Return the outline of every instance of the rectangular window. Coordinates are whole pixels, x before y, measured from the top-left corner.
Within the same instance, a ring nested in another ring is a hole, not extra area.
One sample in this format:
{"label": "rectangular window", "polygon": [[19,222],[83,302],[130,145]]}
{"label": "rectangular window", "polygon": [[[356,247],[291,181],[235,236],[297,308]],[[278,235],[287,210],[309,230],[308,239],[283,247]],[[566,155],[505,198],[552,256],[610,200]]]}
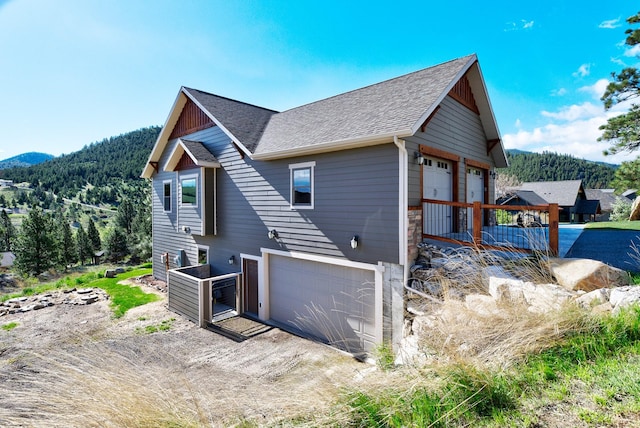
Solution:
{"label": "rectangular window", "polygon": [[198,264],[208,264],[208,247],[198,247],[198,256],[197,254],[198,260]]}
{"label": "rectangular window", "polygon": [[289,166],[290,172],[291,194],[291,208],[302,209],[311,209],[314,205],[314,172],[315,162],[306,162],[308,163],[293,164]]}
{"label": "rectangular window", "polygon": [[167,181],[163,182],[163,208],[164,212],[171,212],[171,181]]}
{"label": "rectangular window", "polygon": [[196,178],[183,178],[181,181],[181,201],[183,205],[197,205],[197,182]]}

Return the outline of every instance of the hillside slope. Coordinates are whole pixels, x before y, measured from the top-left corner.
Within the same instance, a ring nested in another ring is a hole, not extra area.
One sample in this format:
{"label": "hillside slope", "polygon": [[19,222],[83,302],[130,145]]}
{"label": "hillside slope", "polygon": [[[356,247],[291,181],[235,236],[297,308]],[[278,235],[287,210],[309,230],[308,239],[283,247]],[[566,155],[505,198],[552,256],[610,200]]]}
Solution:
{"label": "hillside slope", "polygon": [[49,160],[54,158],[54,156],[49,154],[37,152],[28,152],[9,158],[0,161],[0,170],[18,167],[26,167],[38,164]]}

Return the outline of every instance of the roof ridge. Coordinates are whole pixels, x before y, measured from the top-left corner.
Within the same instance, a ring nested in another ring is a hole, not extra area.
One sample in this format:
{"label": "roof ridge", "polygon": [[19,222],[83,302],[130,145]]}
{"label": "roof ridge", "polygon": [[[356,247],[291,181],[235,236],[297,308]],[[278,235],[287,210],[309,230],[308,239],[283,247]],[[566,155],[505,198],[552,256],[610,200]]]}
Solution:
{"label": "roof ridge", "polygon": [[464,59],[469,59],[473,57],[477,59],[477,55],[475,53],[456,58],[431,66],[427,67],[407,73],[363,86],[320,99],[284,110],[278,113],[286,113],[294,110],[330,100],[377,86],[381,86],[390,82],[411,76],[432,69],[445,66],[450,63]]}
{"label": "roof ridge", "polygon": [[275,113],[280,113],[279,111],[261,106],[231,98],[198,89],[189,87],[183,85],[182,88],[188,91],[194,91],[211,96],[219,98],[248,106],[257,108]]}

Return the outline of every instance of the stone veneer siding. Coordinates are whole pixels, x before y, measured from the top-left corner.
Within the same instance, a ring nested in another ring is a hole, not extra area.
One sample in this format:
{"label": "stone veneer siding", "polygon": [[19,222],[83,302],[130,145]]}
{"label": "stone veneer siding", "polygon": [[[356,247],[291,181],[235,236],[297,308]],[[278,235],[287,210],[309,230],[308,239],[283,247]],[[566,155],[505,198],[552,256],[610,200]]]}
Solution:
{"label": "stone veneer siding", "polygon": [[408,212],[408,263],[412,264],[417,257],[418,253],[417,245],[422,241],[422,207],[409,207]]}

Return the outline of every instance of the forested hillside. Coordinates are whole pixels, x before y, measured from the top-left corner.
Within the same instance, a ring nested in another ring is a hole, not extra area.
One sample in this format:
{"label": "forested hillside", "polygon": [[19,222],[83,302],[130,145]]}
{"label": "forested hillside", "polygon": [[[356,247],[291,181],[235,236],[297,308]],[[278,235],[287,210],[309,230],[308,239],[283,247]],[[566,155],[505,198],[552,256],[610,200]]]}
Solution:
{"label": "forested hillside", "polygon": [[44,162],[53,158],[54,156],[49,154],[36,152],[28,152],[30,153],[25,153],[0,161],[0,170],[5,169],[17,167],[26,167]]}
{"label": "forested hillside", "polygon": [[[123,182],[137,181],[160,130],[158,126],[144,128],[87,145],[82,150],[55,158],[40,164],[24,168],[13,168],[0,171],[0,178],[10,179],[17,183],[28,182],[34,187],[40,187],[44,190],[52,192],[58,197],[67,198],[79,197],[93,203],[115,203],[117,188]],[[83,189],[87,190],[84,194],[80,193]]]}
{"label": "forested hillside", "polygon": [[570,155],[547,152],[539,153],[524,152],[515,150],[506,150],[510,167],[498,169],[498,174],[515,176],[521,182],[550,181],[583,179],[584,188],[610,188],[617,166],[616,165],[594,162],[576,158]]}

